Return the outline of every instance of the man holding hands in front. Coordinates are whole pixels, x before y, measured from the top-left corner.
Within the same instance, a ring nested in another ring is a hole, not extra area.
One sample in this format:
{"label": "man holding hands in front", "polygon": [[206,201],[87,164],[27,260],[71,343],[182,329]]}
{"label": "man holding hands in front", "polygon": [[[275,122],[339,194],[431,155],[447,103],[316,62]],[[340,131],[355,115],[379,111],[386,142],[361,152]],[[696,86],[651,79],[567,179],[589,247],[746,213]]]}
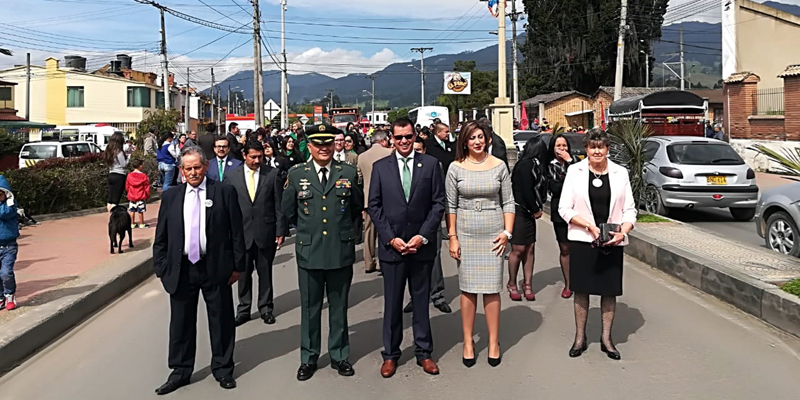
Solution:
{"label": "man holding hands in front", "polygon": [[379,258],[384,276],[384,295],[385,299],[383,333],[384,350],[382,354],[384,360],[380,374],[386,378],[393,376],[396,371],[398,361],[401,356],[403,298],[406,282],[409,283],[413,307],[413,330],[417,363],[427,373],[434,375],[439,374],[439,368],[431,358],[433,346],[428,307],[430,292],[431,271],[437,254],[438,233],[444,210],[445,197],[442,173],[438,160],[434,157],[414,152],[413,147],[416,137],[412,122],[406,118],[399,118],[391,128],[396,150],[393,154],[374,163],[370,187],[368,212],[375,225],[378,235]]}

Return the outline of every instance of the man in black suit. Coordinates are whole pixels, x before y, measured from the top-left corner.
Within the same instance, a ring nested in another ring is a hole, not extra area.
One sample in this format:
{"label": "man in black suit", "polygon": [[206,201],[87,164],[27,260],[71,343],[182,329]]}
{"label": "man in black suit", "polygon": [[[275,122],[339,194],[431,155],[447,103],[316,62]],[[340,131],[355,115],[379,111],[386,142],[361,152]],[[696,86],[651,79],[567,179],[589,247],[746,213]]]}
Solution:
{"label": "man in black suit", "polygon": [[440,123],[435,125],[435,132],[425,142],[427,154],[436,158],[440,162],[444,174],[446,175],[448,168],[455,158],[455,149],[454,144],[450,140],[450,129],[446,124]]}
{"label": "man in black suit", "polygon": [[258,298],[257,305],[259,313],[264,323],[273,325],[276,321],[274,315],[274,293],[272,285],[272,269],[276,250],[283,244],[288,225],[284,219],[281,208],[283,181],[279,176],[279,169],[263,164],[264,156],[264,148],[260,142],[251,139],[244,146],[244,164],[231,171],[228,182],[236,189],[239,205],[242,211],[245,243],[247,249],[246,268],[238,283],[239,303],[234,325],[239,326],[250,320],[252,297],[252,275],[255,268],[258,274]]}
{"label": "man in black suit", "polygon": [[507,167],[509,166],[508,162],[506,145],[503,139],[493,131],[492,123],[488,118],[484,117],[478,120],[478,122],[484,130],[484,135],[488,140],[486,145],[489,147],[490,154],[502,160]]}
{"label": "man in black suit", "polygon": [[196,328],[198,297],[201,291],[207,308],[212,357],[210,369],[222,388],[229,389],[235,388],[233,355],[235,341],[234,310],[231,286],[245,269],[245,249],[241,212],[234,187],[206,179],[208,161],[200,147],[187,147],[182,150],[180,168],[188,183],[171,188],[162,195],[153,247],[153,268],[170,297],[169,351],[168,364],[172,371],[166,383],[155,391],[160,395],[170,393],[189,383],[194,367],[196,344]]}
{"label": "man in black suit", "polygon": [[232,157],[239,161],[243,161],[243,154],[242,154],[244,139],[245,141],[244,135],[242,135],[237,123],[232,121],[229,125],[229,129],[226,137],[229,143],[229,147],[230,153]]}
{"label": "man in black suit", "polygon": [[214,159],[215,155],[214,147],[215,145],[216,132],[217,126],[213,122],[206,127],[206,132],[198,138],[197,143],[203,150],[208,160]]}
{"label": "man in black suit", "polygon": [[406,118],[400,118],[393,124],[392,131],[396,152],[374,163],[369,194],[368,212],[374,223],[378,234],[379,257],[384,275],[384,295],[385,299],[383,333],[384,350],[382,354],[384,361],[380,371],[383,377],[388,378],[394,375],[401,354],[400,347],[402,340],[402,305],[406,282],[409,283],[413,306],[413,329],[417,362],[425,372],[434,375],[439,373],[438,367],[431,357],[433,346],[428,307],[430,291],[431,270],[437,253],[436,241],[444,210],[444,188],[441,169],[437,160],[433,157],[413,152],[413,146],[416,136],[412,122]]}

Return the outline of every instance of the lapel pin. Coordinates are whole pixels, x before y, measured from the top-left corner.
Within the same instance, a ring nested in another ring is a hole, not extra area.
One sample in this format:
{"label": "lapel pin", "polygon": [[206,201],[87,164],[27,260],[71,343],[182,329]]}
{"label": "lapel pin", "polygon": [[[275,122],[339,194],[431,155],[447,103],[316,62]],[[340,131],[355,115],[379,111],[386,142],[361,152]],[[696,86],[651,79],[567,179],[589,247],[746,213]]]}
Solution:
{"label": "lapel pin", "polygon": [[228,161],[227,165],[230,166],[232,166],[232,161]]}
{"label": "lapel pin", "polygon": [[421,168],[422,167],[422,163],[419,163],[418,162],[417,167]]}
{"label": "lapel pin", "polygon": [[205,205],[208,209],[209,208],[213,206],[213,200],[209,199],[206,199],[205,201]]}

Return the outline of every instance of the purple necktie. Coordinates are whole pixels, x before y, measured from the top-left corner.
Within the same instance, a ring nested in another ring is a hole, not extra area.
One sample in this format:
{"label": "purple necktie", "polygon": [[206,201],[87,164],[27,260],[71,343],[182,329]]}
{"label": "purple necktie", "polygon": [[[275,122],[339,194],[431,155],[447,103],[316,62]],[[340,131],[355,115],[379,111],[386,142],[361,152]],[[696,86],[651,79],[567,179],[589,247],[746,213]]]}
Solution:
{"label": "purple necktie", "polygon": [[192,208],[189,243],[188,256],[189,261],[193,264],[196,264],[200,259],[200,218],[201,220],[200,188],[194,188],[195,198]]}

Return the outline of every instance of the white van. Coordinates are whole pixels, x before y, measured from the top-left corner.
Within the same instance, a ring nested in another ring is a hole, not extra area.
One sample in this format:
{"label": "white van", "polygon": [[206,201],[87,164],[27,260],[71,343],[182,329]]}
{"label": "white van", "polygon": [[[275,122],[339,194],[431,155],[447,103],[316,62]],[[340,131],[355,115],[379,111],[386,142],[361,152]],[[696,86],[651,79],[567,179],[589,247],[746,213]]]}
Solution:
{"label": "white van", "polygon": [[84,141],[69,141],[65,142],[36,142],[26,143],[21,149],[19,155],[19,169],[33,166],[38,162],[42,160],[57,157],[57,158],[78,157],[82,156],[88,153],[99,153],[103,151],[96,144]]}
{"label": "white van", "polygon": [[70,126],[59,126],[42,134],[42,141],[58,141],[62,142],[73,141],[84,141],[93,143],[100,147],[100,149],[104,150],[111,136],[115,133],[125,134],[120,130],[112,126],[105,124],[92,124],[94,125]]}
{"label": "white van", "polygon": [[422,127],[429,127],[437,117],[443,123],[450,126],[449,115],[449,110],[447,107],[437,106],[426,106],[424,107],[420,107],[413,109],[408,112],[408,116],[415,125],[419,125]]}

